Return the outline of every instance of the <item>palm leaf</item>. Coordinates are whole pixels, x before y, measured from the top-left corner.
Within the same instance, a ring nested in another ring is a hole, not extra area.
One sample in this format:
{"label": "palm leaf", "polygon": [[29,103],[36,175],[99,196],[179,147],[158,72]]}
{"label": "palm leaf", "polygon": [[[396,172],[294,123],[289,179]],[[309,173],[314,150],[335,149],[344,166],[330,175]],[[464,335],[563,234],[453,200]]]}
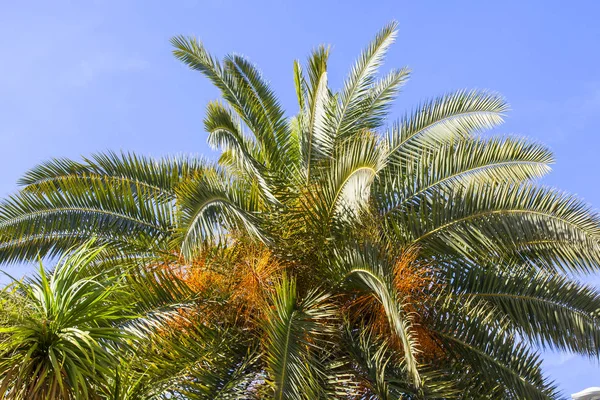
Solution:
{"label": "palm leaf", "polygon": [[441,343],[449,353],[455,356],[462,369],[469,367],[473,374],[472,380],[478,375],[484,381],[501,384],[502,395],[516,398],[539,399],[547,399],[556,398],[558,394],[556,389],[551,382],[544,378],[541,372],[541,361],[538,355],[530,351],[527,346],[519,342],[508,332],[502,324],[489,325],[489,313],[486,308],[470,307],[468,314],[458,309],[460,303],[449,299],[452,304],[446,313],[436,321],[436,332]]}
{"label": "palm leaf", "polygon": [[391,129],[387,140],[391,164],[398,162],[408,154],[420,154],[423,149],[433,144],[447,141],[459,137],[464,137],[477,132],[497,126],[503,121],[503,114],[507,111],[508,107],[504,100],[496,94],[478,91],[458,91],[440,97],[418,106],[412,114],[408,114],[404,117]]}
{"label": "palm leaf", "polygon": [[320,387],[319,370],[323,368],[317,364],[313,354],[331,332],[330,320],[335,317],[335,312],[328,300],[328,296],[312,292],[302,299],[298,298],[295,280],[284,277],[275,288],[272,298],[273,308],[267,311],[265,329],[265,360],[275,399],[299,399],[310,398],[310,394],[317,395],[322,390]]}
{"label": "palm leaf", "polygon": [[381,187],[382,195],[388,198],[384,207],[386,213],[401,210],[406,205],[421,199],[423,194],[432,194],[438,191],[451,190],[453,186],[459,185],[482,184],[498,182],[520,182],[541,177],[551,170],[549,166],[554,160],[550,151],[544,147],[522,139],[497,137],[488,139],[474,139],[470,138],[453,141],[414,157],[403,160],[399,170],[391,179],[386,176],[382,177],[387,186]]}
{"label": "palm leaf", "polygon": [[71,185],[77,183],[87,185],[91,182],[100,180],[110,184],[122,185],[129,184],[133,189],[140,187],[149,192],[156,192],[157,199],[163,196],[167,199],[172,198],[175,187],[181,182],[201,171],[205,168],[205,160],[184,156],[155,159],[138,155],[134,153],[120,153],[109,152],[95,154],[90,157],[85,157],[81,163],[66,159],[53,159],[36,167],[29,171],[20,179],[19,183],[25,186],[26,191],[55,190],[55,187],[47,183],[57,183],[56,189],[68,189],[67,183]]}
{"label": "palm leaf", "polygon": [[352,69],[339,96],[339,102],[336,106],[333,119],[332,130],[331,136],[335,138],[339,137],[343,139],[352,133],[355,133],[354,126],[357,120],[361,119],[364,111],[363,103],[365,99],[371,97],[370,89],[374,82],[374,77],[385,56],[386,52],[394,41],[396,36],[397,22],[392,22],[380,30],[373,41],[369,45],[361,54]]}
{"label": "palm leaf", "polygon": [[392,267],[373,249],[367,248],[345,254],[340,257],[345,262],[341,269],[346,271],[345,275],[349,282],[374,294],[384,309],[392,332],[399,340],[402,345],[404,366],[411,384],[418,388],[420,384],[420,380],[416,358],[418,350],[412,331],[410,315],[406,314],[402,308],[403,299],[399,295],[393,284]]}
{"label": "palm leaf", "polygon": [[520,334],[531,339],[543,347],[565,351],[577,352],[592,357],[597,357],[600,337],[598,314],[600,310],[600,294],[594,287],[580,284],[565,277],[520,266],[512,266],[504,270],[479,268],[466,271],[456,270],[449,282],[462,293],[483,301],[499,310],[513,323]]}
{"label": "palm leaf", "polygon": [[[559,240],[576,243],[587,250],[586,255],[598,254],[598,240],[600,233],[600,223],[597,215],[575,197],[563,194],[553,190],[528,184],[516,186],[508,183],[492,185],[471,185],[465,188],[457,188],[447,193],[434,194],[427,197],[428,208],[412,205],[404,208],[401,214],[394,211],[392,218],[396,220],[395,224],[407,230],[401,234],[410,236],[409,241],[422,245],[441,254],[449,252],[462,254],[468,257],[511,254],[526,257],[528,252],[518,253],[522,243],[528,243],[532,240]],[[559,258],[577,254],[564,252],[558,247],[553,255],[563,263],[562,267],[575,270],[586,266],[581,265],[578,258]],[[531,261],[537,261],[535,257]]]}
{"label": "palm leaf", "polygon": [[204,242],[217,239],[223,235],[227,229],[241,229],[249,233],[256,238],[266,240],[259,226],[255,213],[259,210],[255,190],[243,182],[228,180],[225,175],[217,170],[206,172],[192,181],[180,187],[178,191],[179,202],[178,207],[179,219],[178,236],[174,239],[184,255],[189,258],[193,257]]}
{"label": "palm leaf", "polygon": [[[147,190],[142,186],[132,189],[129,183],[107,185],[102,181],[97,179],[83,184],[63,180],[38,184],[38,191],[23,191],[4,200],[0,206],[0,228],[2,232],[0,245],[8,260],[13,261],[27,259],[37,250],[41,255],[64,250],[67,245],[91,239],[94,235],[104,240],[106,244],[118,242],[126,245],[147,236],[159,241],[169,236],[173,222],[172,207],[170,203],[155,202],[153,194],[147,196],[140,194]],[[46,237],[39,236],[42,230]]]}

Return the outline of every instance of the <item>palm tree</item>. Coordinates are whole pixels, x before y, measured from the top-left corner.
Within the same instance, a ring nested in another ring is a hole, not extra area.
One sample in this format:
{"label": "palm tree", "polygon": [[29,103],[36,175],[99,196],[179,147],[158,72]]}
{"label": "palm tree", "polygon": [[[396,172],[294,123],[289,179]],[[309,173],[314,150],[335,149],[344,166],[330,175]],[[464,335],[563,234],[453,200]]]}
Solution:
{"label": "palm tree", "polygon": [[41,264],[38,276],[29,282],[15,281],[4,288],[0,310],[2,321],[0,329],[0,393],[3,399],[17,400],[28,399],[85,399],[99,398],[99,390],[108,391],[107,384],[116,360],[109,347],[125,338],[124,332],[113,323],[127,318],[127,309],[115,299],[123,288],[121,284],[111,279],[104,281],[100,275],[90,274],[89,266],[102,248],[93,250],[88,246],[83,246],[59,261],[53,273],[49,277]]}
{"label": "palm tree", "polygon": [[508,106],[498,94],[482,91],[457,91],[421,104],[391,126],[386,126],[387,112],[410,73],[405,67],[378,77],[378,70],[397,33],[395,22],[384,27],[355,62],[340,92],[328,88],[328,47],[315,48],[305,65],[294,62],[294,79],[299,111],[289,119],[256,66],[237,54],[216,60],[196,38],[174,37],[175,56],[208,78],[221,92],[223,99],[209,104],[204,122],[209,144],[223,150],[218,164],[195,158],[152,159],[131,154],[103,153],[78,161],[54,159],[29,171],[21,181],[23,189],[0,205],[0,260],[12,262],[60,254],[94,236],[104,248],[94,268],[126,269],[130,297],[142,314],[132,326],[143,345],[120,356],[115,398],[274,398],[278,399],[331,398],[557,398],[557,389],[543,374],[535,346],[598,357],[600,292],[574,279],[597,270],[600,263],[600,218],[575,197],[535,183],[549,171],[554,158],[546,147],[515,136],[482,136],[483,131],[501,125]]}

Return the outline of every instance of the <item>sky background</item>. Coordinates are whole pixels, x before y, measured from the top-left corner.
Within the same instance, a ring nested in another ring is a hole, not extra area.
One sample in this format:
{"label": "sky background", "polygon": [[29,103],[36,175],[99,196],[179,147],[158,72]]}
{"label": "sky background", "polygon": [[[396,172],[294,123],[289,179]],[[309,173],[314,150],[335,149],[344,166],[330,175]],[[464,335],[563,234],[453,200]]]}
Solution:
{"label": "sky background", "polygon": [[[451,90],[466,88],[490,89],[504,94],[513,108],[499,132],[523,135],[546,144],[555,152],[557,161],[545,183],[577,194],[596,207],[600,207],[599,169],[600,63],[600,2],[594,1],[328,1],[140,1],[5,1],[0,1],[0,196],[4,197],[17,189],[16,181],[29,168],[52,157],[78,157],[105,150],[134,150],[141,154],[157,156],[186,153],[216,155],[207,148],[202,120],[206,103],[219,95],[204,77],[185,68],[171,56],[169,38],[177,34],[197,35],[218,57],[230,52],[242,53],[258,64],[291,115],[296,112],[292,72],[293,59],[304,60],[312,48],[324,42],[332,45],[329,78],[333,89],[339,88],[355,57],[382,25],[394,18],[399,22],[399,37],[389,54],[385,69],[408,65],[414,74],[394,107],[392,116],[397,117],[416,103]],[[588,386],[600,386],[599,363],[569,355],[544,353],[545,369],[567,396]],[[8,272],[18,276],[32,269],[28,266],[10,267]],[[600,277],[589,277],[587,281],[600,285]]]}

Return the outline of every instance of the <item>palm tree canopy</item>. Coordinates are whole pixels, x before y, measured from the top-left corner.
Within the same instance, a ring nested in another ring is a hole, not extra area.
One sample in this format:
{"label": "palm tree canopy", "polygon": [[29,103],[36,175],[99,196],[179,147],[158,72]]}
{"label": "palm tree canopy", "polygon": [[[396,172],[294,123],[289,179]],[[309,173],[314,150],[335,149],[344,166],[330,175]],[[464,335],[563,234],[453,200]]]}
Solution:
{"label": "palm tree canopy", "polygon": [[28,282],[15,281],[2,290],[2,319],[0,349],[0,391],[5,399],[59,399],[75,398],[80,399],[97,398],[97,391],[107,390],[106,385],[116,359],[110,347],[123,339],[127,335],[114,324],[128,318],[127,308],[116,299],[123,288],[121,283],[112,279],[106,280],[88,270],[102,248],[92,250],[89,246],[83,246],[60,260],[49,277],[40,263],[39,274]]}
{"label": "palm tree canopy", "polygon": [[406,67],[379,74],[387,51],[396,38],[396,22],[382,28],[357,59],[339,92],[328,87],[329,47],[317,47],[303,64],[296,60],[293,71],[298,110],[289,118],[257,66],[235,53],[218,60],[195,37],[173,37],[174,56],[209,79],[221,92],[222,99],[209,103],[204,120],[210,146],[222,150],[218,163],[190,157],[153,159],[129,153],[101,153],[79,161],[56,159],[35,167],[21,179],[22,190],[0,204],[0,260],[8,263],[63,254],[93,237],[102,248],[94,258],[94,271],[113,271],[130,292],[116,297],[133,308],[137,318],[112,324],[134,335],[139,349],[118,354],[118,371],[109,376],[114,398],[254,398],[301,399],[473,398],[542,399],[559,397],[555,387],[542,373],[537,346],[598,358],[600,291],[573,278],[597,271],[600,264],[600,217],[578,198],[538,184],[555,160],[549,148],[524,138],[483,133],[502,124],[509,105],[494,92],[459,90],[422,103],[393,124],[386,121],[391,105],[411,73]]}

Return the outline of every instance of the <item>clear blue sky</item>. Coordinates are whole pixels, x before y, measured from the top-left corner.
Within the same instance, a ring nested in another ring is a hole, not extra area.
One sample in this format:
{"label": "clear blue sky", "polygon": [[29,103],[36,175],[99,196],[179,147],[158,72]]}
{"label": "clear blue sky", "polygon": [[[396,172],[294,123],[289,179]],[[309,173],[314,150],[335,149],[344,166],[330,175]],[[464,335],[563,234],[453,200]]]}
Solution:
{"label": "clear blue sky", "polygon": [[[599,168],[600,54],[600,2],[594,1],[384,1],[190,1],[4,1],[0,12],[0,197],[15,191],[17,178],[27,169],[53,156],[77,157],[101,150],[130,150],[156,156],[171,153],[208,153],[202,126],[204,107],[218,92],[198,74],[187,70],[170,55],[169,37],[178,34],[197,34],[217,56],[232,51],[244,54],[259,65],[278,93],[290,113],[296,112],[293,91],[292,60],[305,57],[313,47],[323,42],[333,44],[330,81],[337,88],[356,55],[382,25],[392,19],[400,21],[400,37],[388,56],[387,68],[409,65],[415,72],[393,112],[398,115],[419,101],[458,88],[486,88],[504,93],[514,109],[500,132],[521,134],[550,145],[558,159],[546,183],[579,194],[587,201],[600,208]],[[545,368],[568,395],[590,385],[600,386],[600,369],[596,363],[567,355],[545,354]],[[11,273],[18,274],[28,269],[15,267]],[[600,285],[600,278],[593,277],[588,279]]]}

